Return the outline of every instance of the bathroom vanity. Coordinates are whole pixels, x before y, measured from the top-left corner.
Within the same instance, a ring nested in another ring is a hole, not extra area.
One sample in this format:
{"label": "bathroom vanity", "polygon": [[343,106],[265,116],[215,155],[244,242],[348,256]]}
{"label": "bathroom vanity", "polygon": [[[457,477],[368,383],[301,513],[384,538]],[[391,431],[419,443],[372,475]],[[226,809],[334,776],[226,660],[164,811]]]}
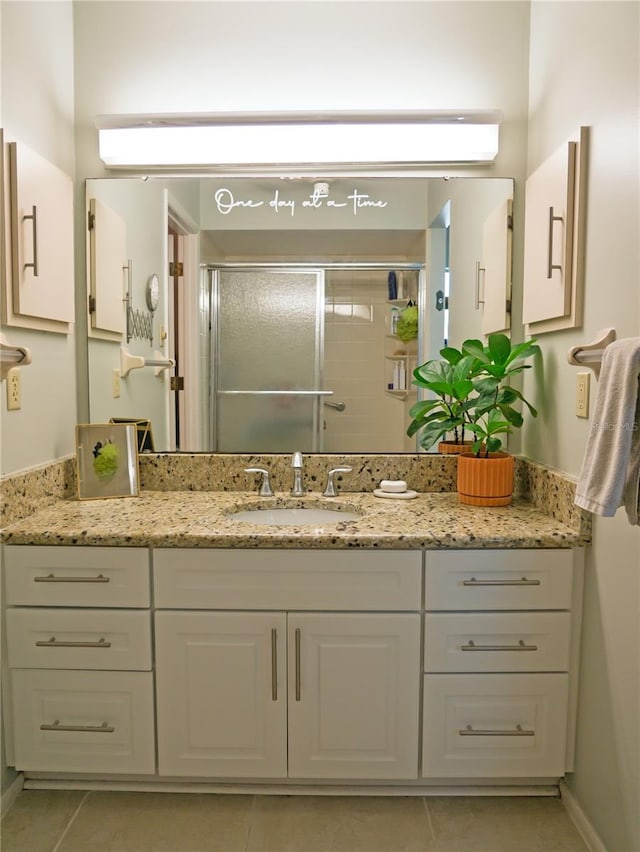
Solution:
{"label": "bathroom vanity", "polygon": [[551,784],[572,768],[581,616],[583,535],[522,501],[500,510],[459,506],[455,493],[426,493],[411,501],[380,500],[367,493],[349,493],[329,501],[310,494],[295,505],[330,505],[358,513],[358,519],[313,526],[273,527],[234,520],[233,512],[259,505],[291,503],[290,497],[265,502],[246,492],[143,492],[138,499],[59,502],[8,527],[3,534],[9,683],[5,714],[8,758],[33,786],[100,780],[115,785],[257,785],[295,789],[306,785],[396,787]]}

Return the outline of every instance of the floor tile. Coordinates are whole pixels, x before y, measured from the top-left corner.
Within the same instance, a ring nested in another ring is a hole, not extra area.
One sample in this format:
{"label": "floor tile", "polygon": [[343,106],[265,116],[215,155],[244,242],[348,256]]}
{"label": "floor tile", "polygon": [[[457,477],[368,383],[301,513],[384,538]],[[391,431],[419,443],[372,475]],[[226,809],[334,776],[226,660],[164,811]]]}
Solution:
{"label": "floor tile", "polygon": [[22,790],[16,800],[2,821],[0,827],[0,847],[3,852],[51,852],[54,848],[86,794],[82,791],[58,791]]}
{"label": "floor tile", "polygon": [[253,796],[233,795],[208,795],[184,793],[161,793],[91,792],[57,852],[245,852],[253,802]]}
{"label": "floor tile", "polygon": [[434,852],[435,848],[423,799],[416,797],[265,796],[256,798],[249,842],[247,852]]}
{"label": "floor tile", "polygon": [[443,798],[430,797],[426,801],[437,845],[438,852],[587,852],[587,848],[568,816],[560,800],[556,798],[538,797],[462,797]]}

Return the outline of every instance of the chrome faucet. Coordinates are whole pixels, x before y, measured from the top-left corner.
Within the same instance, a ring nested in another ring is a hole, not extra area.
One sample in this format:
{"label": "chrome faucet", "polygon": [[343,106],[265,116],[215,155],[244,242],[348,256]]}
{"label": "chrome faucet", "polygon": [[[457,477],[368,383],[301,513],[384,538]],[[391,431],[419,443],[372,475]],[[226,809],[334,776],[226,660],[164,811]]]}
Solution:
{"label": "chrome faucet", "polygon": [[291,466],[294,472],[293,486],[290,492],[291,496],[304,496],[306,492],[304,488],[302,479],[303,463],[302,453],[299,451],[295,451],[292,457]]}

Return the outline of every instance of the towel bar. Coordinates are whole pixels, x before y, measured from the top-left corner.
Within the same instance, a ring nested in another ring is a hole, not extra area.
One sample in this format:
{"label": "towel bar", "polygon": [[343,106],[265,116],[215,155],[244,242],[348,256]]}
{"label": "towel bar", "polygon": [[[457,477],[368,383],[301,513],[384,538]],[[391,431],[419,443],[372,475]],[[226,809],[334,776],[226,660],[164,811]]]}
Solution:
{"label": "towel bar", "polygon": [[569,363],[576,366],[587,366],[593,370],[596,377],[598,379],[600,370],[603,353],[605,348],[616,339],[616,331],[612,328],[605,328],[599,332],[597,338],[590,343],[572,347],[569,351],[567,357]]}

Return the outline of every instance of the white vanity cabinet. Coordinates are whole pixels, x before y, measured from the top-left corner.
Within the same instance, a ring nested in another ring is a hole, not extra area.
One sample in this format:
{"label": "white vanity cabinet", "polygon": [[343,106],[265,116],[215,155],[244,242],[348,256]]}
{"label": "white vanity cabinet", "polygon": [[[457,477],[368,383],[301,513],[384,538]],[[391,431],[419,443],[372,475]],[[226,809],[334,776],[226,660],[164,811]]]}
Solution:
{"label": "white vanity cabinet", "polygon": [[474,778],[560,778],[572,764],[582,577],[578,552],[569,550],[453,551],[427,552],[425,568],[425,603],[422,776],[429,779]]}
{"label": "white vanity cabinet", "polygon": [[154,773],[155,768],[149,567],[147,550],[132,548],[59,547],[6,546],[4,551],[7,639],[7,655],[11,684],[12,743],[15,767],[20,770],[71,772]]}
{"label": "white vanity cabinet", "polygon": [[421,553],[415,552],[254,550],[160,550],[154,552],[157,702],[159,775],[163,776],[248,777],[306,779],[416,779],[418,770],[418,719],[420,668]]}

